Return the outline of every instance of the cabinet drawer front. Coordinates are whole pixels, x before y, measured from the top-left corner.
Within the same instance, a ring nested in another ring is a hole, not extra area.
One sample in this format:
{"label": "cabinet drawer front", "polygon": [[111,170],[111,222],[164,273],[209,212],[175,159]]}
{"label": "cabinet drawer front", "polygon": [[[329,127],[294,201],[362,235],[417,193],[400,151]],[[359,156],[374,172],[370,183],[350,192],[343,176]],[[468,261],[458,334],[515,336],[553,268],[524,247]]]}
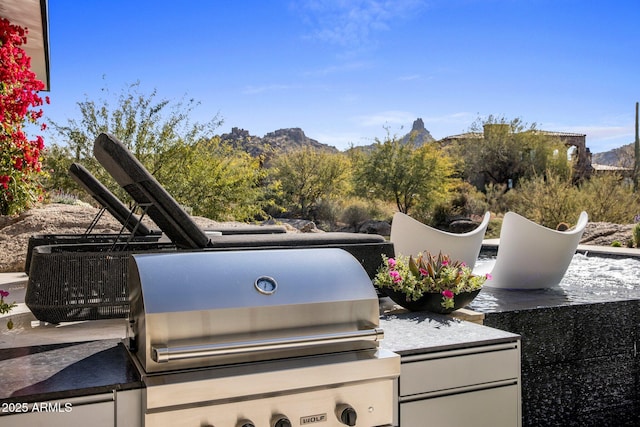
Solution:
{"label": "cabinet drawer front", "polygon": [[404,403],[400,405],[400,426],[405,427],[458,427],[463,426],[486,427],[512,427],[521,425],[518,397],[518,389],[516,385],[508,386],[463,393]]}
{"label": "cabinet drawer front", "polygon": [[520,379],[520,355],[519,348],[515,348],[475,353],[451,355],[446,352],[430,355],[428,359],[413,361],[401,364],[400,389],[400,396],[407,396],[418,394],[488,383],[510,379]]}
{"label": "cabinet drawer front", "polygon": [[29,412],[18,414],[0,417],[0,426],[7,427],[41,426],[54,427],[82,426],[101,427],[112,427],[115,425],[114,414],[114,401],[82,405],[65,406],[66,401],[57,401],[59,405],[53,413],[50,405],[57,402],[45,402],[38,404],[42,409],[34,411],[30,409]]}

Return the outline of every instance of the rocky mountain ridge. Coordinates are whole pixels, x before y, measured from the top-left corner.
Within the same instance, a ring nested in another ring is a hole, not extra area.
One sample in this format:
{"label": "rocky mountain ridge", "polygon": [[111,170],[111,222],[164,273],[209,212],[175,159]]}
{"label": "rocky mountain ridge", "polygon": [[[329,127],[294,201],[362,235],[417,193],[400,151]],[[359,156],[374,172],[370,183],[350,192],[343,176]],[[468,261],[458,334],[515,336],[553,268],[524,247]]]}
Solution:
{"label": "rocky mountain ridge", "polygon": [[[221,141],[230,144],[235,148],[243,150],[255,157],[266,155],[267,157],[271,154],[283,151],[285,152],[307,147],[334,153],[339,151],[336,147],[325,144],[306,136],[304,132],[301,128],[288,128],[276,130],[268,133],[262,137],[250,134],[248,130],[242,129],[237,127],[233,127],[230,133],[220,135]],[[418,118],[413,123],[411,131],[399,139],[404,144],[410,143],[417,147],[429,142],[435,141],[435,139],[425,127],[422,119]],[[370,148],[372,145],[359,147],[365,149]]]}
{"label": "rocky mountain ridge", "polygon": [[319,142],[306,136],[303,130],[299,128],[291,128],[281,129],[268,133],[262,137],[252,135],[246,130],[234,127],[230,133],[222,134],[220,137],[222,142],[230,143],[234,148],[243,150],[255,157],[261,156],[283,151],[285,152],[306,147],[311,147],[320,150],[324,150],[330,152],[338,152],[337,148]]}
{"label": "rocky mountain ridge", "polygon": [[[275,153],[309,147],[334,153],[339,151],[336,147],[322,143],[307,136],[301,128],[288,128],[275,130],[262,136],[251,135],[249,131],[234,126],[230,133],[219,135],[222,141],[230,144],[234,147],[247,152],[254,157],[263,156],[269,157]],[[604,152],[592,154],[592,163],[614,166],[633,167],[633,143]],[[399,141],[405,144],[412,144],[417,147],[436,140],[425,127],[424,122],[421,118],[417,118],[412,125],[412,129],[406,134],[399,138]],[[365,151],[372,148],[374,144],[357,147]]]}
{"label": "rocky mountain ridge", "polygon": [[604,152],[592,154],[592,163],[597,164],[613,166],[628,167],[633,168],[634,148],[634,143],[630,143],[614,149]]}

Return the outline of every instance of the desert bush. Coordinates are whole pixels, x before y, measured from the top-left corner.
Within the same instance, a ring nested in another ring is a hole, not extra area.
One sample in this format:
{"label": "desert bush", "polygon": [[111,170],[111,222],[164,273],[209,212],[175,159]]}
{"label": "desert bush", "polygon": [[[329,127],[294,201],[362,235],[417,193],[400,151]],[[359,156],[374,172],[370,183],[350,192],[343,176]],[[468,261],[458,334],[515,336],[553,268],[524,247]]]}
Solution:
{"label": "desert bush", "polygon": [[580,184],[578,203],[580,210],[585,210],[589,215],[589,220],[595,222],[607,222],[623,224],[627,224],[633,222],[633,213],[640,212],[640,201],[637,193],[634,193],[631,183],[627,182],[621,175],[615,174],[604,174],[593,176],[588,180]]}
{"label": "desert bush", "polygon": [[485,239],[492,239],[499,238],[503,219],[501,218],[492,218],[489,222],[487,229],[485,233]]}
{"label": "desert bush", "polygon": [[339,216],[341,212],[341,207],[339,202],[328,198],[318,200],[311,214],[314,221],[318,223],[326,223],[332,226],[338,221]]}
{"label": "desert bush", "polygon": [[395,210],[393,205],[375,199],[369,200],[357,197],[353,197],[343,200],[340,212],[339,220],[343,223],[349,226],[354,227],[363,222],[369,220],[385,220],[390,221]]}
{"label": "desert bush", "polygon": [[55,190],[57,191],[52,191],[48,193],[47,200],[51,203],[57,203],[61,204],[74,205],[78,204],[79,200],[77,196],[73,194],[65,192],[61,190]]}
{"label": "desert bush", "polygon": [[341,218],[342,222],[350,226],[354,227],[363,222],[367,220],[371,219],[369,210],[364,201],[356,201],[345,208],[342,213]]}
{"label": "desert bush", "polygon": [[578,201],[578,189],[572,185],[570,178],[548,171],[544,177],[540,176],[530,179],[523,179],[515,189],[505,194],[505,200],[510,209],[531,220],[546,227],[555,229],[558,224],[562,222],[574,223],[581,210]]}
{"label": "desert bush", "polygon": [[384,141],[377,140],[369,152],[353,157],[354,170],[354,188],[361,194],[374,194],[379,198],[389,202],[394,202],[398,211],[408,213],[415,210],[425,212],[432,209],[435,204],[441,202],[446,196],[452,182],[453,170],[453,161],[435,144],[426,144],[417,148],[411,144],[403,144],[398,138],[387,135]]}
{"label": "desert bush", "polygon": [[507,190],[507,184],[495,184],[491,183],[485,186],[485,200],[487,205],[487,209],[493,212],[506,212],[509,210],[508,206],[506,202],[505,194]]}
{"label": "desert bush", "polygon": [[640,222],[633,227],[632,234],[632,241],[635,247],[640,247]]}

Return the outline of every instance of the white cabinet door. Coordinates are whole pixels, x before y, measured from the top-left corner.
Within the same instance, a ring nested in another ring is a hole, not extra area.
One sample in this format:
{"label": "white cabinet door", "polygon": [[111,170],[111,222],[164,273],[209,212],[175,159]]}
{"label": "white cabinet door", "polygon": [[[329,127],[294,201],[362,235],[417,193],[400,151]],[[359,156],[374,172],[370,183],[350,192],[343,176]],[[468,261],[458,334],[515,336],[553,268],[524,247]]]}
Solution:
{"label": "white cabinet door", "polygon": [[458,427],[463,426],[486,427],[511,427],[520,425],[519,403],[518,398],[519,394],[518,385],[513,385],[450,395],[403,403],[400,406],[400,427]]}

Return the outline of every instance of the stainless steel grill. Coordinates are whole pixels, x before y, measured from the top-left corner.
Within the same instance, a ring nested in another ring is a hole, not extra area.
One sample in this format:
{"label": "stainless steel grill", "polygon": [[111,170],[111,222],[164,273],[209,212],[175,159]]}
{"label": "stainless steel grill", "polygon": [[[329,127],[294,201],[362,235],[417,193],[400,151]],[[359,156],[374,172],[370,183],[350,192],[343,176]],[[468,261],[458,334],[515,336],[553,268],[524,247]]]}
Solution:
{"label": "stainless steel grill", "polygon": [[272,250],[154,254],[131,256],[128,282],[131,307],[129,349],[147,387],[143,399],[145,425],[252,426],[345,425],[374,426],[391,424],[393,410],[393,382],[399,375],[400,357],[377,347],[384,334],[379,327],[379,312],[377,295],[367,274],[355,258],[341,249],[286,249]]}

